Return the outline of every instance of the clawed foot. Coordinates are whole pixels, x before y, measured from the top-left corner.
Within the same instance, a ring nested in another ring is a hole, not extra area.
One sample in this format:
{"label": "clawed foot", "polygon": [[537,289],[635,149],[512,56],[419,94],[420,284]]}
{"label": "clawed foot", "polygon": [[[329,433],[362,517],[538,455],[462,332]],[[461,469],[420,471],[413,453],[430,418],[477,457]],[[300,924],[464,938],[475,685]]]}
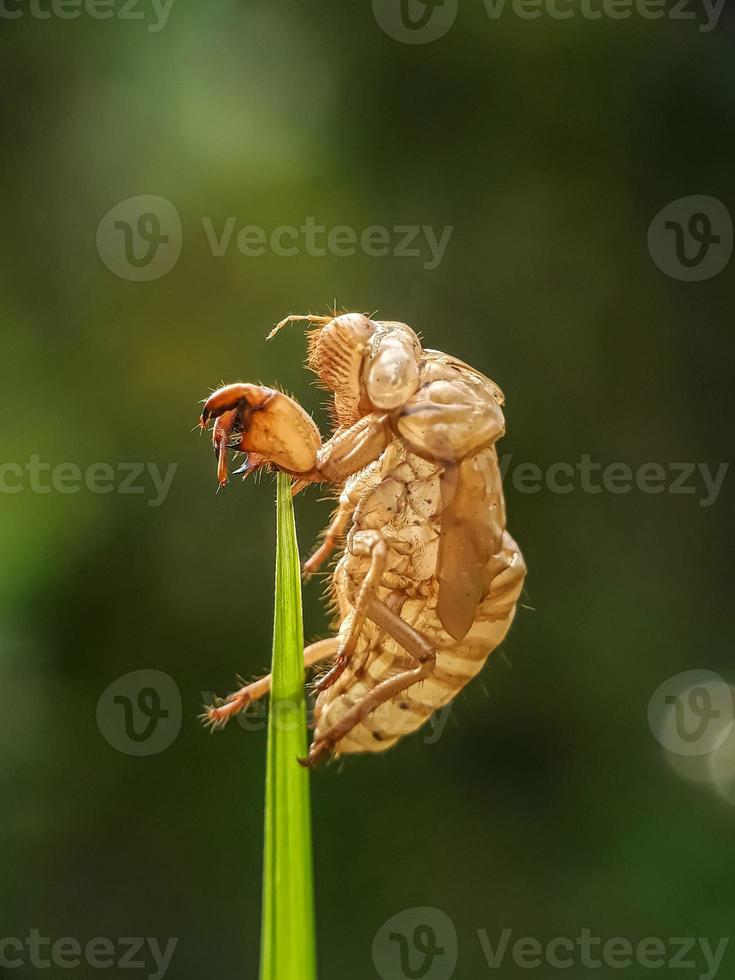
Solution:
{"label": "clawed foot", "polygon": [[198,717],[212,733],[224,728],[231,717],[245,709],[251,700],[250,696],[242,690],[231,694],[224,698],[216,697],[211,705],[203,705],[204,711]]}
{"label": "clawed foot", "polygon": [[346,668],[350,658],[344,654],[338,654],[333,663],[331,668],[314,686],[314,690],[318,695],[329,689],[339,678]]}
{"label": "clawed foot", "polygon": [[333,743],[325,738],[320,740],[314,740],[311,745],[307,757],[298,759],[299,763],[302,767],[312,769],[319,765],[325,754],[330,753],[334,748]]}
{"label": "clawed foot", "polygon": [[[212,704],[203,706],[205,710],[199,717],[203,724],[213,733],[224,728],[232,716],[245,709],[252,699],[245,691],[238,691],[225,698],[216,698]],[[325,756],[334,750],[334,745],[329,739],[323,739],[312,742],[307,757],[297,759],[298,763],[303,767],[312,769],[319,765]]]}

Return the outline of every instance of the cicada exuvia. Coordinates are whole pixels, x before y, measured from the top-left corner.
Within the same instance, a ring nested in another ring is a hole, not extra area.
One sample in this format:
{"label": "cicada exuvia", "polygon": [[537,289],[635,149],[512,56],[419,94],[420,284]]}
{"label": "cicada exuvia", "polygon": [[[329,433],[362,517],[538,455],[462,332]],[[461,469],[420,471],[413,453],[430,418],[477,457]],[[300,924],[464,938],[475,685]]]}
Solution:
{"label": "cicada exuvia", "polygon": [[[502,391],[492,380],[453,356],[423,347],[416,333],[405,324],[351,313],[332,316],[288,316],[269,335],[295,319],[309,323],[308,365],[329,392],[335,431],[324,444],[313,420],[296,401],[278,390],[240,382],[217,389],[206,401],[201,416],[202,428],[212,421],[220,485],[226,484],[229,451],[247,453],[241,474],[268,466],[292,474],[295,492],[312,483],[329,483],[338,495],[338,506],[321,544],[304,565],[307,576],[319,569],[337,547],[341,552],[330,574],[330,590],[337,616],[335,635],[306,647],[305,667],[332,658],[328,670],[315,684],[314,734],[307,762],[311,765],[324,755],[384,751],[449,702],[480,671],[491,652],[503,641],[514,616],[526,570],[520,549],[507,530],[501,478],[495,444],[505,432]],[[208,708],[205,719],[216,728],[270,689],[269,676],[246,685]]]}

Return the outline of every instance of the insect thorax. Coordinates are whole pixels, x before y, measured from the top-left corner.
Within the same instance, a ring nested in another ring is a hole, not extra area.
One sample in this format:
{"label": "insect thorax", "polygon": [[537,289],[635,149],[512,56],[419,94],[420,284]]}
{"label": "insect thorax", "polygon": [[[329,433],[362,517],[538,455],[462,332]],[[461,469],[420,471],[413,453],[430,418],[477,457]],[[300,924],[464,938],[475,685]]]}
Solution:
{"label": "insect thorax", "polygon": [[429,595],[435,575],[441,507],[440,476],[443,468],[440,464],[429,462],[406,450],[400,440],[394,439],[374,463],[348,481],[345,490],[356,504],[340,570],[356,583],[362,580],[370,560],[360,553],[359,541],[368,532],[379,530],[388,546],[387,568],[383,580],[385,585],[408,596]]}

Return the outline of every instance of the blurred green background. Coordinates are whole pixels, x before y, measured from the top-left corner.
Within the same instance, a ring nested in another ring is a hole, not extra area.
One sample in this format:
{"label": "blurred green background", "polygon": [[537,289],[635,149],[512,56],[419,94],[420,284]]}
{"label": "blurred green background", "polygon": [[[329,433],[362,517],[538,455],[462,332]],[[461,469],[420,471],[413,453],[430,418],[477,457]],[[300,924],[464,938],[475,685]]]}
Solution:
{"label": "blurred green background", "polygon": [[[347,308],[404,320],[421,332],[427,345],[452,352],[494,378],[506,392],[508,431],[501,451],[543,467],[587,455],[601,463],[727,462],[732,447],[732,264],[706,282],[682,282],[658,269],[647,249],[648,224],[668,202],[694,194],[712,195],[733,210],[735,27],[731,10],[707,33],[693,20],[489,17],[481,3],[461,3],[451,31],[429,44],[402,44],[379,25],[369,3],[175,3],[164,26],[141,1],[141,19],[39,18],[26,7],[2,24],[3,218],[2,223],[3,463],[139,464],[178,469],[160,507],[149,475],[138,478],[140,492],[38,491],[27,472],[3,470],[0,653],[3,876],[0,894],[0,936],[97,937],[179,937],[169,977],[257,977],[265,740],[262,719],[209,739],[196,721],[203,691],[229,691],[236,671],[252,676],[270,662],[275,484],[236,481],[218,495],[210,446],[193,431],[200,400],[223,379],[280,383],[328,425],[320,393],[303,370],[304,336],[296,326],[266,346],[267,329],[287,313]],[[727,771],[715,787],[700,764],[672,765],[647,724],[648,701],[661,683],[682,671],[710,669],[733,681],[731,492],[729,475],[715,504],[700,506],[703,494],[630,493],[525,493],[507,479],[508,522],[530,566],[525,598],[504,648],[459,700],[435,745],[416,735],[383,756],[351,759],[315,772],[312,793],[321,978],[378,977],[371,948],[381,923],[407,907],[434,906],[452,918],[459,942],[458,979],[528,974],[508,959],[501,970],[488,970],[477,934],[575,938],[583,927],[602,937],[728,936],[735,920],[733,803]],[[308,254],[244,256],[234,243],[216,257],[202,225],[301,226],[310,215],[323,226],[453,226],[438,267],[426,269],[425,256]],[[98,226],[117,203],[145,193],[170,200],[182,220],[182,256],[166,275],[138,283],[105,267],[96,244]],[[118,677],[143,669],[168,673],[182,697],[181,731],[167,750],[138,757],[116,750],[97,725],[97,700]],[[296,500],[301,552],[308,553],[330,511],[313,489]],[[305,588],[306,639],[328,633],[317,580]],[[732,975],[735,950],[729,950],[721,975]],[[30,964],[1,975],[36,976]]]}

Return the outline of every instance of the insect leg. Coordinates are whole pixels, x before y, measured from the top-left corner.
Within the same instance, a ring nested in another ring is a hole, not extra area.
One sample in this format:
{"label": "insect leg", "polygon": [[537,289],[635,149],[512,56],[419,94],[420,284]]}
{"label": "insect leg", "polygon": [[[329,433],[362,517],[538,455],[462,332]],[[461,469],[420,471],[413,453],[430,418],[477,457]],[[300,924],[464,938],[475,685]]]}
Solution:
{"label": "insect leg", "polygon": [[228,483],[227,464],[227,456],[231,432],[236,416],[236,411],[226,411],[216,419],[213,430],[213,443],[217,464],[218,481],[221,488]]}
{"label": "insect leg", "polygon": [[332,686],[345,669],[354,653],[358,639],[364,625],[370,600],[376,596],[385,568],[387,556],[387,547],[383,537],[378,531],[364,532],[361,542],[352,546],[355,553],[367,553],[371,560],[370,568],[361,585],[351,616],[349,628],[345,636],[341,639],[338,655],[331,669],[316,686],[315,690],[320,693]]}
{"label": "insect leg", "polygon": [[[206,711],[200,716],[203,722],[213,731],[224,727],[230,718],[245,708],[252,702],[259,699],[267,694],[271,688],[272,674],[264,677],[244,686],[237,691],[230,694],[224,700],[218,699],[216,703],[206,707]],[[304,665],[305,669],[331,656],[336,652],[338,645],[338,636],[323,639],[309,645],[304,650]]]}
{"label": "insect leg", "polygon": [[314,766],[324,753],[333,750],[340,740],[371,712],[381,705],[393,699],[412,686],[430,676],[435,668],[437,652],[424,636],[407,623],[377,596],[372,595],[368,598],[366,615],[388,635],[403,647],[416,663],[416,667],[404,670],[378,684],[358,701],[331,727],[312,743],[308,757],[301,763],[307,766]]}
{"label": "insect leg", "polygon": [[373,412],[361,418],[351,426],[340,429],[325,443],[318,450],[316,456],[316,466],[310,472],[302,471],[297,474],[292,490],[293,495],[312,483],[329,482],[335,484],[343,483],[347,478],[363,469],[376,460],[391,441],[392,437],[387,415]]}
{"label": "insect leg", "polygon": [[316,469],[319,475],[314,478],[315,482],[326,481],[339,484],[377,459],[389,443],[393,437],[388,422],[388,415],[373,412],[363,417],[351,426],[339,430],[318,450]]}
{"label": "insect leg", "polygon": [[347,524],[354,509],[348,497],[343,494],[340,500],[338,509],[326,532],[321,544],[303,565],[303,574],[308,576],[317,571],[326,559],[330,556],[338,541],[345,532]]}
{"label": "insect leg", "polygon": [[270,340],[282,329],[289,324],[294,322],[305,321],[311,324],[319,324],[323,326],[330,322],[334,318],[331,316],[326,316],[310,314],[302,315],[294,314],[290,314],[279,322],[269,333],[266,339]]}

